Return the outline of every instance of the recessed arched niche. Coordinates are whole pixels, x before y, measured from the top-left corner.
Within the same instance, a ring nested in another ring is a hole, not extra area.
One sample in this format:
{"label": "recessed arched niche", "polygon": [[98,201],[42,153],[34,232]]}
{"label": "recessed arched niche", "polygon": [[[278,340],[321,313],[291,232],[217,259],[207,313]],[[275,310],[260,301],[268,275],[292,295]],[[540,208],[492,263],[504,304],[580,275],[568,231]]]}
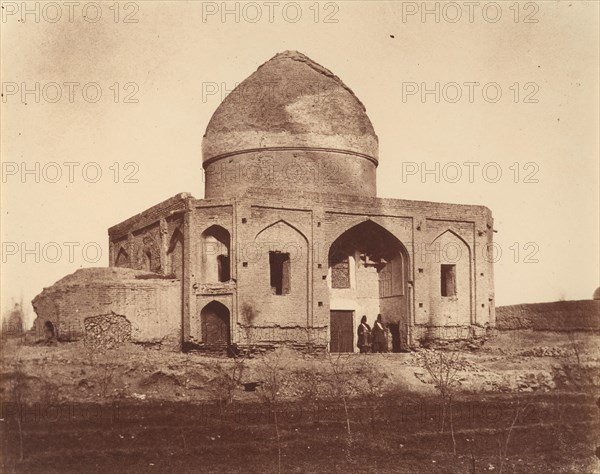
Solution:
{"label": "recessed arched niche", "polygon": [[204,283],[221,283],[229,281],[231,272],[230,253],[230,233],[224,228],[215,224],[202,232],[201,259],[201,281]]}

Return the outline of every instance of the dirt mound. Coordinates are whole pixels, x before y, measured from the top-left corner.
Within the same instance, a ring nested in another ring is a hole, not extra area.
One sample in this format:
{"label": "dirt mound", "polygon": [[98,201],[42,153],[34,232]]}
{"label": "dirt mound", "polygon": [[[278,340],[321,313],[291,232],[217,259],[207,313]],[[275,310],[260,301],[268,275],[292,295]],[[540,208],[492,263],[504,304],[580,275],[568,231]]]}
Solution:
{"label": "dirt mound", "polygon": [[587,364],[582,364],[562,363],[553,366],[554,371],[553,375],[557,387],[564,389],[579,389],[587,387],[600,387],[600,374],[596,365],[585,363]]}
{"label": "dirt mound", "polygon": [[157,371],[146,377],[139,382],[139,386],[143,388],[155,390],[161,392],[173,389],[175,387],[182,386],[182,383],[177,376],[173,374],[169,374],[162,371]]}

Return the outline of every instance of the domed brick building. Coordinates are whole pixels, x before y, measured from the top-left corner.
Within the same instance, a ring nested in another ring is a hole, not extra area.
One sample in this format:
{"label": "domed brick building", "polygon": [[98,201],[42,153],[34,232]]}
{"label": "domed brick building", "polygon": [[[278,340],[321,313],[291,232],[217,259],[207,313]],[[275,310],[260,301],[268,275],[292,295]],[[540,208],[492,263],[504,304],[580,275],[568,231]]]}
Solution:
{"label": "domed brick building", "polygon": [[[85,319],[100,314],[124,315],[132,324],[132,340],[151,341],[168,339],[177,347],[212,350],[233,344],[315,346],[343,352],[357,351],[356,331],[363,314],[371,325],[379,313],[389,330],[391,350],[405,350],[424,338],[464,339],[479,336],[495,324],[493,268],[489,252],[493,234],[492,214],[487,207],[377,198],[378,138],[361,102],[336,75],[298,52],[284,52],[273,57],[242,83],[218,107],[208,125],[203,141],[203,165],[205,172],[205,199],[182,193],[109,229],[111,269],[78,270],[82,283],[57,283],[33,300],[40,326],[50,321],[60,334],[61,323],[77,328],[69,331],[70,338],[81,337]],[[78,302],[78,291],[91,286],[96,289],[83,305]]]}

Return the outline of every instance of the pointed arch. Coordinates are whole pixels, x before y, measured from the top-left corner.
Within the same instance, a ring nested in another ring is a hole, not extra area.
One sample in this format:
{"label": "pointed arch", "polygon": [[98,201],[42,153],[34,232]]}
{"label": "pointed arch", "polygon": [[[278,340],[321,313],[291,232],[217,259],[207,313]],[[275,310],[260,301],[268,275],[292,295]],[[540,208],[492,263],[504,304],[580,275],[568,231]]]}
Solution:
{"label": "pointed arch", "polygon": [[294,321],[299,325],[306,325],[310,320],[312,308],[309,306],[310,248],[308,239],[297,227],[282,219],[278,219],[265,226],[255,235],[255,239],[246,246],[244,260],[247,260],[249,271],[246,272],[252,277],[253,287],[256,295],[262,295],[257,307],[261,314],[261,323],[279,325],[283,314],[290,321]]}
{"label": "pointed arch", "polygon": [[230,280],[231,271],[230,244],[231,239],[229,231],[220,225],[215,224],[204,230],[201,235],[202,244],[201,253],[201,276],[203,283],[213,283],[226,282]]}
{"label": "pointed arch", "polygon": [[55,326],[51,321],[47,320],[44,324],[44,338],[47,340],[51,340],[56,338],[56,331]]}
{"label": "pointed arch", "polygon": [[183,267],[184,263],[183,258],[184,236],[180,229],[181,228],[176,228],[172,234],[167,251],[167,274],[173,275],[180,280],[183,276]]}
{"label": "pointed arch", "polygon": [[308,239],[298,228],[283,219],[279,219],[278,221],[272,223],[265,227],[256,234],[255,239],[256,240],[264,233],[269,231],[273,228],[280,225],[284,225],[290,228],[295,232],[301,236],[308,244]]}
{"label": "pointed arch", "polygon": [[137,248],[135,254],[136,268],[156,273],[160,273],[162,268],[160,249],[155,240],[149,233],[143,235],[141,242],[137,244]]}
{"label": "pointed arch", "polygon": [[[408,329],[410,322],[410,297],[408,287],[409,265],[410,259],[407,249],[401,241],[382,225],[370,219],[362,219],[339,234],[328,248],[328,270],[327,281],[329,290],[331,315],[330,336],[332,341],[340,336],[333,333],[334,328],[338,326],[334,317],[339,317],[338,313],[350,310],[354,312],[352,329],[356,333],[361,317],[366,314],[369,324],[373,324],[375,317],[381,313],[384,324],[389,324],[392,340],[392,349],[398,351],[406,347],[408,340]],[[380,340],[375,346],[382,351],[387,350],[387,342]]]}
{"label": "pointed arch", "polygon": [[455,237],[460,240],[464,243],[466,247],[470,249],[470,245],[468,243],[463,237],[453,230],[449,228],[447,228],[447,229],[438,234],[436,238],[434,238],[431,242],[432,244],[442,237],[447,233],[451,234]]}
{"label": "pointed arch", "polygon": [[129,255],[125,249],[121,246],[119,250],[115,259],[115,266],[118,267],[129,267],[130,263],[130,259]]}
{"label": "pointed arch", "polygon": [[442,232],[434,239],[431,242],[429,251],[435,251],[436,262],[448,264],[456,263],[462,260],[468,261],[470,266],[470,264],[472,257],[471,247],[464,238],[457,233],[450,229],[447,229]]}
{"label": "pointed arch", "polygon": [[173,232],[171,236],[171,238],[169,242],[168,252],[171,252],[177,243],[179,241],[183,242],[183,234],[180,227],[177,227]]}
{"label": "pointed arch", "polygon": [[463,326],[471,323],[472,307],[472,267],[472,252],[471,247],[463,237],[451,229],[447,229],[438,234],[436,238],[432,240],[428,252],[436,257],[429,259],[428,266],[430,293],[430,311],[431,323],[436,326]]}
{"label": "pointed arch", "polygon": [[202,308],[200,315],[201,327],[201,339],[204,344],[213,345],[230,344],[230,310],[223,304],[214,299]]}
{"label": "pointed arch", "polygon": [[386,255],[399,255],[400,262],[407,276],[410,272],[410,260],[408,252],[403,243],[391,232],[383,226],[371,219],[367,218],[360,221],[352,225],[339,234],[337,238],[330,244],[328,251],[328,259],[329,265],[336,264],[348,257],[352,250],[357,251],[364,255],[361,249],[370,251],[369,252],[380,261]]}
{"label": "pointed arch", "polygon": [[217,224],[213,224],[207,228],[202,232],[202,236],[212,235],[222,241],[229,240],[230,238],[230,233],[227,229],[222,226]]}

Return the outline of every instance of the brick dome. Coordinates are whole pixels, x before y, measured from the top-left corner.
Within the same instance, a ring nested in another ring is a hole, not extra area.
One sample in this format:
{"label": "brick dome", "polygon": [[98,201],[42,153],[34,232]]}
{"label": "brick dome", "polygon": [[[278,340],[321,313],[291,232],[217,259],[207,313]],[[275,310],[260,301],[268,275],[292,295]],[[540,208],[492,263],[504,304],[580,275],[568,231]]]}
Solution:
{"label": "brick dome", "polygon": [[329,152],[346,154],[368,160],[376,167],[378,158],[378,140],[364,106],[349,88],[333,73],[299,52],[287,51],[278,54],[258,68],[254,73],[235,88],[218,107],[207,126],[203,142],[203,163],[204,167],[220,158],[254,152],[258,150],[321,150]]}

